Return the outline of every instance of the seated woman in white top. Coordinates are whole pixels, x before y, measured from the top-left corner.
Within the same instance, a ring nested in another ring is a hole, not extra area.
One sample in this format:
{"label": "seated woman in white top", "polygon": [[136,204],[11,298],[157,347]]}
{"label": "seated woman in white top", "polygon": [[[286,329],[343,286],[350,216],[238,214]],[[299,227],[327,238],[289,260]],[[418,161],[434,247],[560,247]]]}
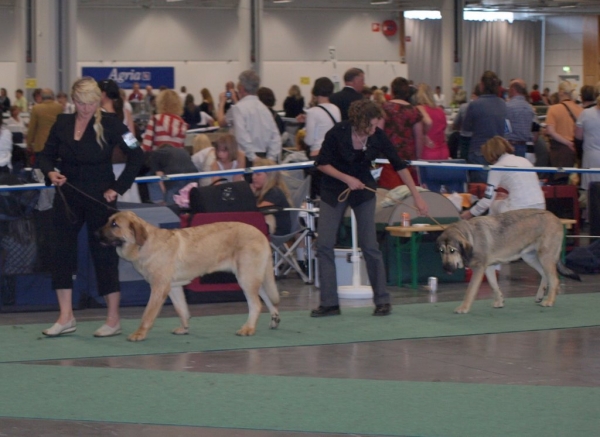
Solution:
{"label": "seated woman in white top", "polygon": [[[537,209],[545,209],[545,198],[540,186],[539,180],[535,172],[491,170],[488,175],[487,184],[484,197],[477,202],[471,209],[460,214],[462,219],[468,219],[475,216],[479,216],[489,209],[491,216],[513,210],[530,208]],[[514,149],[508,141],[499,136],[495,136],[483,145],[482,150],[484,158],[491,164],[508,167],[534,167],[526,158],[513,155]],[[508,195],[496,192],[499,187],[508,190]]]}
{"label": "seated woman in white top", "polygon": [[316,80],[312,90],[312,94],[316,100],[317,105],[307,110],[305,114],[298,116],[300,121],[305,120],[305,127],[306,133],[304,141],[310,148],[309,158],[314,159],[318,154],[327,132],[337,123],[341,121],[341,114],[339,108],[335,105],[329,102],[329,96],[334,92],[334,84],[328,77],[321,77]]}
{"label": "seated woman in white top", "polygon": [[[246,163],[245,156],[238,148],[237,142],[234,136],[229,133],[218,138],[216,145],[216,160],[213,162],[211,170],[213,171],[237,169],[240,168],[245,168]],[[244,180],[244,175],[242,174],[231,176],[216,176],[212,178],[213,183],[223,178],[230,182],[239,181]]]}

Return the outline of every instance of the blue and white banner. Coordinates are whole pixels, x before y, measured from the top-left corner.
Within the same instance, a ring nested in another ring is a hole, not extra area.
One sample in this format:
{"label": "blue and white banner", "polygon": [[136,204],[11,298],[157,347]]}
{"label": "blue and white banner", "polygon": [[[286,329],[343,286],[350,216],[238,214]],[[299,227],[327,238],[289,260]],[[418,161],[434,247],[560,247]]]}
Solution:
{"label": "blue and white banner", "polygon": [[138,82],[142,90],[149,84],[154,88],[165,86],[170,89],[174,89],[174,67],[82,67],[82,76],[89,76],[98,81],[109,79],[114,80],[122,89],[132,89],[133,83]]}

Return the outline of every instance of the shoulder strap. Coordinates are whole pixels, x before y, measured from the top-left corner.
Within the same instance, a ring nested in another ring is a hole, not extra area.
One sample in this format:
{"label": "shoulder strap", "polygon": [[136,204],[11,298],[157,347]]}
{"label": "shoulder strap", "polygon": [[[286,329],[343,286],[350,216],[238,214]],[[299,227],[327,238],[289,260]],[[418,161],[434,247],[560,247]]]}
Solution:
{"label": "shoulder strap", "polygon": [[568,106],[563,102],[560,103],[566,108],[574,122],[578,121],[577,120],[573,113]]}
{"label": "shoulder strap", "polygon": [[334,125],[337,123],[337,122],[330,112],[323,106],[322,105],[318,105],[316,106],[322,109],[328,114],[332,121]]}

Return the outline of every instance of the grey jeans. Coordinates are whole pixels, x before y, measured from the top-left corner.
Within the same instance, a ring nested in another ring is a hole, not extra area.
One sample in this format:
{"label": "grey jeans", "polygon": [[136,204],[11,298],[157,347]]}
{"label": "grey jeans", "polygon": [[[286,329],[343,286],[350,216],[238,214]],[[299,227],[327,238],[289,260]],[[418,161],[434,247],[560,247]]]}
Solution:
{"label": "grey jeans", "polygon": [[[317,251],[319,262],[320,306],[334,306],[339,304],[337,290],[337,282],[334,249],[337,238],[338,230],[348,203],[339,203],[334,207],[321,201],[318,226]],[[379,249],[376,237],[376,227],[374,219],[375,214],[376,198],[362,203],[354,208],[357,226],[358,245],[361,249],[365,260],[368,275],[374,294],[374,303],[378,305],[390,302],[390,296],[386,289],[386,276],[382,253]]]}

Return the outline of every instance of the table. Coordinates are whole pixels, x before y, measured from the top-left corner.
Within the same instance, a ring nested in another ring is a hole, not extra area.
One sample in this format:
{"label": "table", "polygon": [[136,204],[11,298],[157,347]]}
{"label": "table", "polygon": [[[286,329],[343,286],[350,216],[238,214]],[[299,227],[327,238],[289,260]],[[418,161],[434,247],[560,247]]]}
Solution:
{"label": "table", "polygon": [[[401,226],[389,226],[385,228],[392,237],[403,238],[409,238],[410,265],[411,277],[411,281],[410,288],[414,289],[418,289],[418,235],[427,232],[439,232],[445,230],[449,225],[414,225],[405,227]],[[574,219],[559,219],[564,228],[561,255],[561,259],[564,263],[566,254],[566,230],[571,229],[578,221]],[[395,243],[397,266],[397,286],[402,287],[402,276],[401,247],[399,243]]]}

